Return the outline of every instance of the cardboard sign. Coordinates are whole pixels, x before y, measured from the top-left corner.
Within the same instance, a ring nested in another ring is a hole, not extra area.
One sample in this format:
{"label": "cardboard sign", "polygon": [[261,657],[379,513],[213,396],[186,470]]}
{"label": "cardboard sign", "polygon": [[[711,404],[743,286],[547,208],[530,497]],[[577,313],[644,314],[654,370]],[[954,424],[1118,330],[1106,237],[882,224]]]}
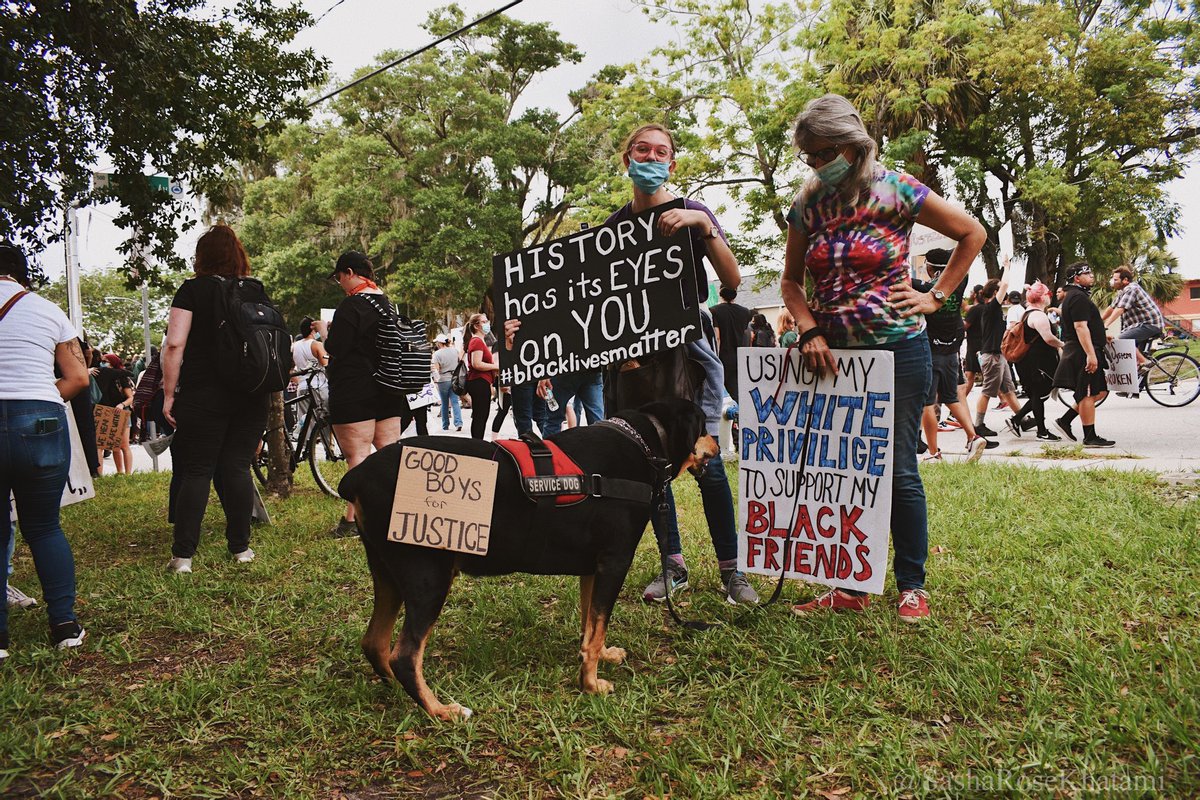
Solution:
{"label": "cardboard sign", "polygon": [[96,431],[96,441],[98,449],[111,450],[119,449],[122,442],[122,431],[128,430],[130,422],[130,410],[100,405],[96,405],[94,409],[94,415]]}
{"label": "cardboard sign", "polygon": [[1139,384],[1136,360],[1136,344],[1134,340],[1114,339],[1106,344],[1107,365],[1105,376],[1109,391],[1135,393],[1139,391]]}
{"label": "cardboard sign", "polygon": [[501,383],[507,385],[599,368],[700,338],[699,304],[688,228],[664,238],[658,231],[658,218],[666,211],[683,207],[683,200],[676,200],[632,217],[493,258],[495,331],[501,337],[505,319],[519,318],[522,323],[510,352],[501,345]]}
{"label": "cardboard sign", "polygon": [[492,460],[459,455],[406,445],[402,449],[388,536],[390,541],[448,550],[482,556],[488,552],[492,512],[498,464]]}
{"label": "cardboard sign", "polygon": [[[70,462],[67,480],[60,502],[60,506],[65,506],[91,499],[96,494],[79,432],[73,414],[68,406],[66,413],[67,424],[71,447]],[[10,519],[15,523],[17,519],[17,512],[14,498],[10,492],[9,503]]]}
{"label": "cardboard sign", "polygon": [[[833,350],[838,372],[819,378],[805,367],[800,352],[776,348],[739,348],[740,440],[738,566],[745,571],[778,577],[787,551],[786,576],[839,588],[882,594],[888,561],[893,453],[894,356],[888,351]],[[811,413],[809,435],[804,434]]]}

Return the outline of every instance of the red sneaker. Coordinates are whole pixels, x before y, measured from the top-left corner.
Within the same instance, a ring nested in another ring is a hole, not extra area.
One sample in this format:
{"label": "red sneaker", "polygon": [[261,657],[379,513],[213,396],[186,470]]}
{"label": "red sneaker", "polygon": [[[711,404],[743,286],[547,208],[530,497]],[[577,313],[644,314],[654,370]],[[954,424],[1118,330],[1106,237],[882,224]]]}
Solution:
{"label": "red sneaker", "polygon": [[860,612],[866,609],[869,604],[869,597],[865,595],[858,596],[846,594],[839,590],[834,589],[807,603],[799,604],[792,606],[793,613],[800,615],[815,612],[822,612],[828,610],[841,611],[845,610]]}
{"label": "red sneaker", "polygon": [[929,594],[920,588],[901,591],[898,607],[899,616],[902,621],[910,623],[916,623],[929,616],[930,612],[928,601]]}

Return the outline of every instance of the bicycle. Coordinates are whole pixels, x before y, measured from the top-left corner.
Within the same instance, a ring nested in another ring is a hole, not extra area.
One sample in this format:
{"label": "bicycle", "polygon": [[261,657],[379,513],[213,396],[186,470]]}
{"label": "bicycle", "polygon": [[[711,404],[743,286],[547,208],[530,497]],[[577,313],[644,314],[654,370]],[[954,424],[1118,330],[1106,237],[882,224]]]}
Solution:
{"label": "bicycle", "polygon": [[[1147,360],[1140,370],[1138,384],[1139,392],[1146,392],[1153,401],[1165,407],[1183,407],[1194,401],[1200,394],[1200,361],[1189,354],[1186,345],[1182,343],[1168,345],[1159,341],[1151,345],[1155,351],[1143,353]],[[1068,409],[1075,406],[1072,394],[1055,389],[1056,396]],[[1095,403],[1098,408],[1113,392],[1109,393]]]}
{"label": "bicycle", "polygon": [[[315,482],[324,493],[332,497],[338,497],[337,486],[347,470],[347,464],[328,417],[328,410],[321,394],[312,391],[313,383],[326,380],[322,367],[315,366],[294,375],[309,377],[309,391],[285,401],[285,445],[288,451],[289,474],[294,474],[300,463],[307,460]],[[267,485],[269,454],[269,431],[264,434],[261,445],[252,464],[253,471],[260,484]],[[308,412],[299,428],[286,421],[298,411],[298,405],[309,399]]]}

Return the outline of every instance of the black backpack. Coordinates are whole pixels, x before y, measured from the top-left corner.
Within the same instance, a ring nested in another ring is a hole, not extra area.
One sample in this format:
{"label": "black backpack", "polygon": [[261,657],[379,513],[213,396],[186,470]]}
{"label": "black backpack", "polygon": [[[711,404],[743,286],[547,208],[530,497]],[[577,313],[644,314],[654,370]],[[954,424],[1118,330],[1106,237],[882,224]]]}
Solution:
{"label": "black backpack", "polygon": [[389,393],[406,394],[419,390],[430,381],[432,349],[426,333],[427,327],[424,321],[411,319],[399,314],[384,295],[360,293],[355,296],[364,298],[381,317],[376,334],[377,359],[373,376],[380,388]]}
{"label": "black backpack", "polygon": [[230,388],[254,395],[280,391],[286,387],[293,364],[291,353],[291,338],[282,316],[267,296],[262,283],[258,279],[212,276],[218,283],[216,350],[218,374]]}

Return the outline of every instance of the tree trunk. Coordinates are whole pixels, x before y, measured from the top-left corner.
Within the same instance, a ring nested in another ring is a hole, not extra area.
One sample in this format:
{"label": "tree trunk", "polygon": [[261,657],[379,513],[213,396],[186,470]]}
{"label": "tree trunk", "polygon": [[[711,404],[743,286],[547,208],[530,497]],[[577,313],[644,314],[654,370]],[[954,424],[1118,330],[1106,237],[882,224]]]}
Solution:
{"label": "tree trunk", "polygon": [[274,392],[270,397],[268,420],[268,449],[269,453],[267,494],[283,499],[289,497],[292,486],[292,476],[289,460],[289,450],[287,446],[284,413],[283,392]]}

